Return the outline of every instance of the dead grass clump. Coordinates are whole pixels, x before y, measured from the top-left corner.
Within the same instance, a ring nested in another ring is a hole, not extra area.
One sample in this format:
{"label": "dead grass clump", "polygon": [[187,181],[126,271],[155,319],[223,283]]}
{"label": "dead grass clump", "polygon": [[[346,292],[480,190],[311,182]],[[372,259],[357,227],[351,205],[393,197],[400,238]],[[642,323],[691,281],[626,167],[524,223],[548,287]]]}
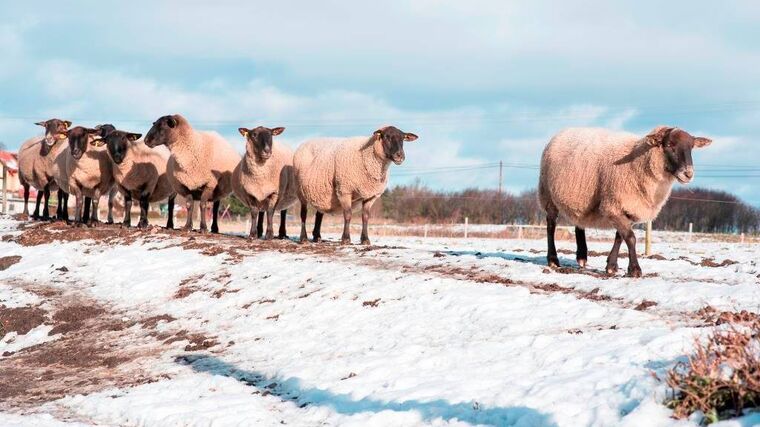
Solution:
{"label": "dead grass clump", "polygon": [[666,382],[671,389],[671,393],[664,403],[672,410],[674,418],[685,418],[698,411],[704,414],[704,422],[708,424],[717,421],[742,415],[745,410],[760,408],[760,322],[756,321],[748,326],[733,326],[729,329],[717,332],[710,336],[705,344],[697,341],[695,345],[695,353],[685,362],[680,362],[667,373]]}

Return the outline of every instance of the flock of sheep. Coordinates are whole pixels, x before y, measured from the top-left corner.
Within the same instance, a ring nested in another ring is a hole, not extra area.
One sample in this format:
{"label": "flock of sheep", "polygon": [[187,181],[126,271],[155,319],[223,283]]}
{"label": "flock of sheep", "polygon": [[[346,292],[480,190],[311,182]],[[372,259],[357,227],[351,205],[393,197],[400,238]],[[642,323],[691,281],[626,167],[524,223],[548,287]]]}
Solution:
{"label": "flock of sheep", "polygon": [[[30,185],[39,190],[33,217],[38,218],[41,199],[45,197],[42,218],[48,218],[48,199],[51,191],[58,189],[58,218],[68,220],[67,203],[69,193],[76,197],[75,224],[96,224],[100,195],[109,194],[109,218],[112,222],[112,198],[117,190],[125,196],[124,225],[131,226],[130,211],[133,198],[139,202],[141,212],[138,227],[148,226],[148,203],[169,199],[168,228],[173,228],[173,208],[176,195],[181,195],[187,202],[187,231],[193,228],[193,211],[196,201],[201,206],[200,231],[207,231],[205,210],[212,202],[212,232],[218,232],[219,201],[232,193],[251,209],[250,237],[274,238],[273,217],[277,210],[281,216],[278,238],[286,238],[286,210],[300,200],[301,241],[307,241],[306,221],[308,205],[317,210],[312,239],[320,242],[323,213],[342,212],[345,220],[341,243],[350,243],[349,229],[353,208],[361,204],[362,220],[361,244],[369,244],[368,228],[371,206],[384,193],[388,180],[390,163],[401,164],[405,159],[404,142],[417,140],[417,136],[387,125],[368,136],[348,138],[319,138],[306,141],[294,152],[273,140],[284,128],[238,128],[246,143],[246,152],[242,158],[220,134],[196,130],[179,114],[163,116],[155,122],[142,141],[141,134],[122,131],[107,123],[94,128],[72,127],[69,121],[54,119],[36,123],[45,128],[45,136],[28,139],[19,150],[20,177],[28,203]],[[559,214],[576,226],[577,262],[582,269],[587,262],[586,227],[616,229],[615,241],[607,260],[607,273],[616,274],[619,248],[624,240],[629,250],[628,276],[641,277],[632,224],[653,220],[667,200],[674,182],[688,183],[694,177],[691,148],[709,146],[711,139],[693,136],[679,128],[659,126],[644,137],[597,128],[569,128],[554,136],[543,151],[538,189],[540,205],[547,213],[548,265],[560,266],[553,238]],[[268,221],[265,234],[263,228],[264,213]]]}

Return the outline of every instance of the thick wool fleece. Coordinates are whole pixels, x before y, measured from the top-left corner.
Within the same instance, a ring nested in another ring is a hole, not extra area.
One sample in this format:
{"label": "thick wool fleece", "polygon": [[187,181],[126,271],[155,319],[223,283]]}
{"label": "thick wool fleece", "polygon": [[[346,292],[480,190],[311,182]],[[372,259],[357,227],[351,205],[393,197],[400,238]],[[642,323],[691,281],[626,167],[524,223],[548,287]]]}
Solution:
{"label": "thick wool fleece", "polygon": [[293,152],[287,147],[273,140],[272,147],[272,154],[270,158],[262,162],[258,161],[253,153],[247,152],[233,172],[232,184],[234,193],[238,198],[250,208],[255,208],[259,210],[268,210],[272,209],[279,211],[291,207],[297,200],[295,174],[293,166]]}
{"label": "thick wool fleece", "polygon": [[135,199],[139,200],[141,193],[149,195],[148,200],[153,203],[166,199],[175,193],[167,175],[167,165],[170,155],[168,148],[164,146],[160,146],[153,148],[147,147],[142,140],[130,142],[123,160],[120,164],[112,163],[114,180],[122,191],[126,191]]}
{"label": "thick wool fleece", "polygon": [[629,133],[597,128],[571,128],[562,131],[553,137],[543,152],[539,180],[539,203],[548,212],[557,211],[581,228],[616,228],[610,219],[624,216],[636,223],[649,221],[655,218],[669,196],[675,177],[666,171],[666,161],[663,149],[647,144],[646,139]]}
{"label": "thick wool fleece", "polygon": [[68,147],[68,140],[59,140],[49,149],[44,143],[44,136],[37,136],[25,141],[19,150],[18,158],[19,168],[19,179],[22,184],[28,184],[39,190],[43,190],[49,183],[51,192],[57,188],[55,178],[53,173],[56,156]]}
{"label": "thick wool fleece", "polygon": [[320,138],[307,141],[296,150],[294,162],[299,198],[323,213],[341,211],[341,200],[354,204],[361,200],[374,200],[382,194],[387,184],[390,161],[385,158],[381,140],[374,136],[346,138]]}
{"label": "thick wool fleece", "polygon": [[66,157],[65,174],[68,179],[68,190],[64,188],[64,190],[77,197],[83,197],[98,198],[102,195],[108,194],[114,182],[111,162],[105,146],[98,147],[89,145],[80,159],[75,159],[70,153],[68,146],[65,151]]}
{"label": "thick wool fleece", "polygon": [[166,144],[171,152],[167,167],[167,175],[172,186],[177,193],[185,198],[193,199],[193,194],[202,188],[207,195],[209,201],[214,201],[224,198],[232,192],[232,173],[242,158],[225,139],[216,132],[196,131],[185,120],[178,124],[178,130]]}

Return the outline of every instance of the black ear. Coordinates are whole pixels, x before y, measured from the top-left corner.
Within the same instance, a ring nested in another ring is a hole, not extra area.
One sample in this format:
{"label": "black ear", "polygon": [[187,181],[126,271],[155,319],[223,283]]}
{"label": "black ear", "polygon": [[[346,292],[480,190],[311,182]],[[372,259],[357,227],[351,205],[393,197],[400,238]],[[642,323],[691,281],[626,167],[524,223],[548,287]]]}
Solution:
{"label": "black ear", "polygon": [[410,141],[408,142],[414,141],[419,138],[418,137],[418,136],[412,133],[405,133],[404,137],[404,141]]}
{"label": "black ear", "polygon": [[143,134],[137,133],[127,133],[126,135],[127,139],[133,142],[138,140],[142,135]]}
{"label": "black ear", "polygon": [[84,128],[84,131],[89,134],[94,134],[98,135],[100,134],[100,130],[99,129],[89,128]]}
{"label": "black ear", "polygon": [[72,122],[67,120],[63,120],[63,122],[66,128],[69,128],[72,124]]}
{"label": "black ear", "polygon": [[382,129],[378,129],[372,134],[379,139],[382,137]]}
{"label": "black ear", "polygon": [[272,135],[277,136],[275,135],[279,135],[283,133],[285,129],[284,127],[277,127],[272,129]]}
{"label": "black ear", "polygon": [[167,119],[167,123],[170,128],[172,128],[176,127],[177,123],[177,121],[173,116],[169,116]]}
{"label": "black ear", "polygon": [[664,141],[673,128],[665,126],[658,126],[651,131],[646,137],[646,141],[649,145],[654,146],[662,145]]}
{"label": "black ear", "polygon": [[44,127],[46,126],[46,122],[44,121],[39,121],[41,122],[37,122],[34,124],[40,126]]}
{"label": "black ear", "polygon": [[249,130],[245,128],[242,127],[238,129],[239,132],[242,136],[247,137]]}

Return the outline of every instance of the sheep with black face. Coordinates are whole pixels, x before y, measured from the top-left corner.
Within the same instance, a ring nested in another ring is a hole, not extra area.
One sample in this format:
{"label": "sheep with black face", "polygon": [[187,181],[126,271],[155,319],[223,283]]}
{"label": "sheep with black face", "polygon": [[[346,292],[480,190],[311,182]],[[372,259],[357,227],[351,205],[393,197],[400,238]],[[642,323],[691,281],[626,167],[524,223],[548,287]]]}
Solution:
{"label": "sheep with black face", "polygon": [[251,222],[250,237],[262,237],[262,226],[256,221],[260,211],[266,213],[267,219],[266,239],[271,239],[273,235],[273,217],[275,211],[280,211],[280,225],[278,238],[286,238],[286,221],[287,209],[297,201],[295,177],[293,167],[293,152],[287,147],[273,140],[273,136],[280,135],[285,129],[281,127],[271,128],[261,126],[251,129],[239,128],[239,132],[246,138],[246,154],[233,172],[232,185],[235,196],[251,209]]}
{"label": "sheep with black face", "polygon": [[[316,224],[321,224],[321,214],[339,211],[344,215],[344,228],[341,243],[350,243],[349,227],[352,215],[352,206],[362,204],[362,223],[361,244],[370,244],[368,233],[368,223],[372,205],[381,196],[387,185],[390,163],[400,164],[405,160],[404,143],[414,141],[418,138],[415,134],[404,132],[393,126],[388,126],[377,130],[370,137],[336,138],[318,138],[307,141],[296,150],[293,161],[298,185],[298,194],[301,204],[301,241],[308,240],[305,225],[308,204],[312,206],[319,212]],[[315,226],[314,239],[318,241],[320,237],[320,228]]]}
{"label": "sheep with black face", "polygon": [[168,199],[169,210],[167,224],[167,228],[173,228],[173,216],[174,200],[176,195],[169,181],[166,170],[170,154],[168,148],[161,146],[151,149],[140,139],[141,134],[106,128],[111,125],[101,125],[100,129],[103,135],[101,140],[94,143],[99,146],[104,144],[112,163],[113,174],[116,186],[125,197],[125,206],[123,226],[131,227],[131,208],[133,199],[139,200],[140,209],[140,217],[137,227],[143,228],[148,226],[148,213],[149,203],[162,201]]}
{"label": "sheep with black face", "polygon": [[64,175],[67,181],[65,190],[76,197],[76,204],[75,223],[80,224],[84,223],[83,216],[84,197],[92,199],[92,210],[89,225],[94,226],[99,222],[97,214],[100,197],[110,191],[113,185],[113,175],[111,162],[106,151],[105,147],[94,145],[100,134],[100,130],[78,126],[71,129],[67,132],[69,144],[63,155],[65,159],[65,171]]}

